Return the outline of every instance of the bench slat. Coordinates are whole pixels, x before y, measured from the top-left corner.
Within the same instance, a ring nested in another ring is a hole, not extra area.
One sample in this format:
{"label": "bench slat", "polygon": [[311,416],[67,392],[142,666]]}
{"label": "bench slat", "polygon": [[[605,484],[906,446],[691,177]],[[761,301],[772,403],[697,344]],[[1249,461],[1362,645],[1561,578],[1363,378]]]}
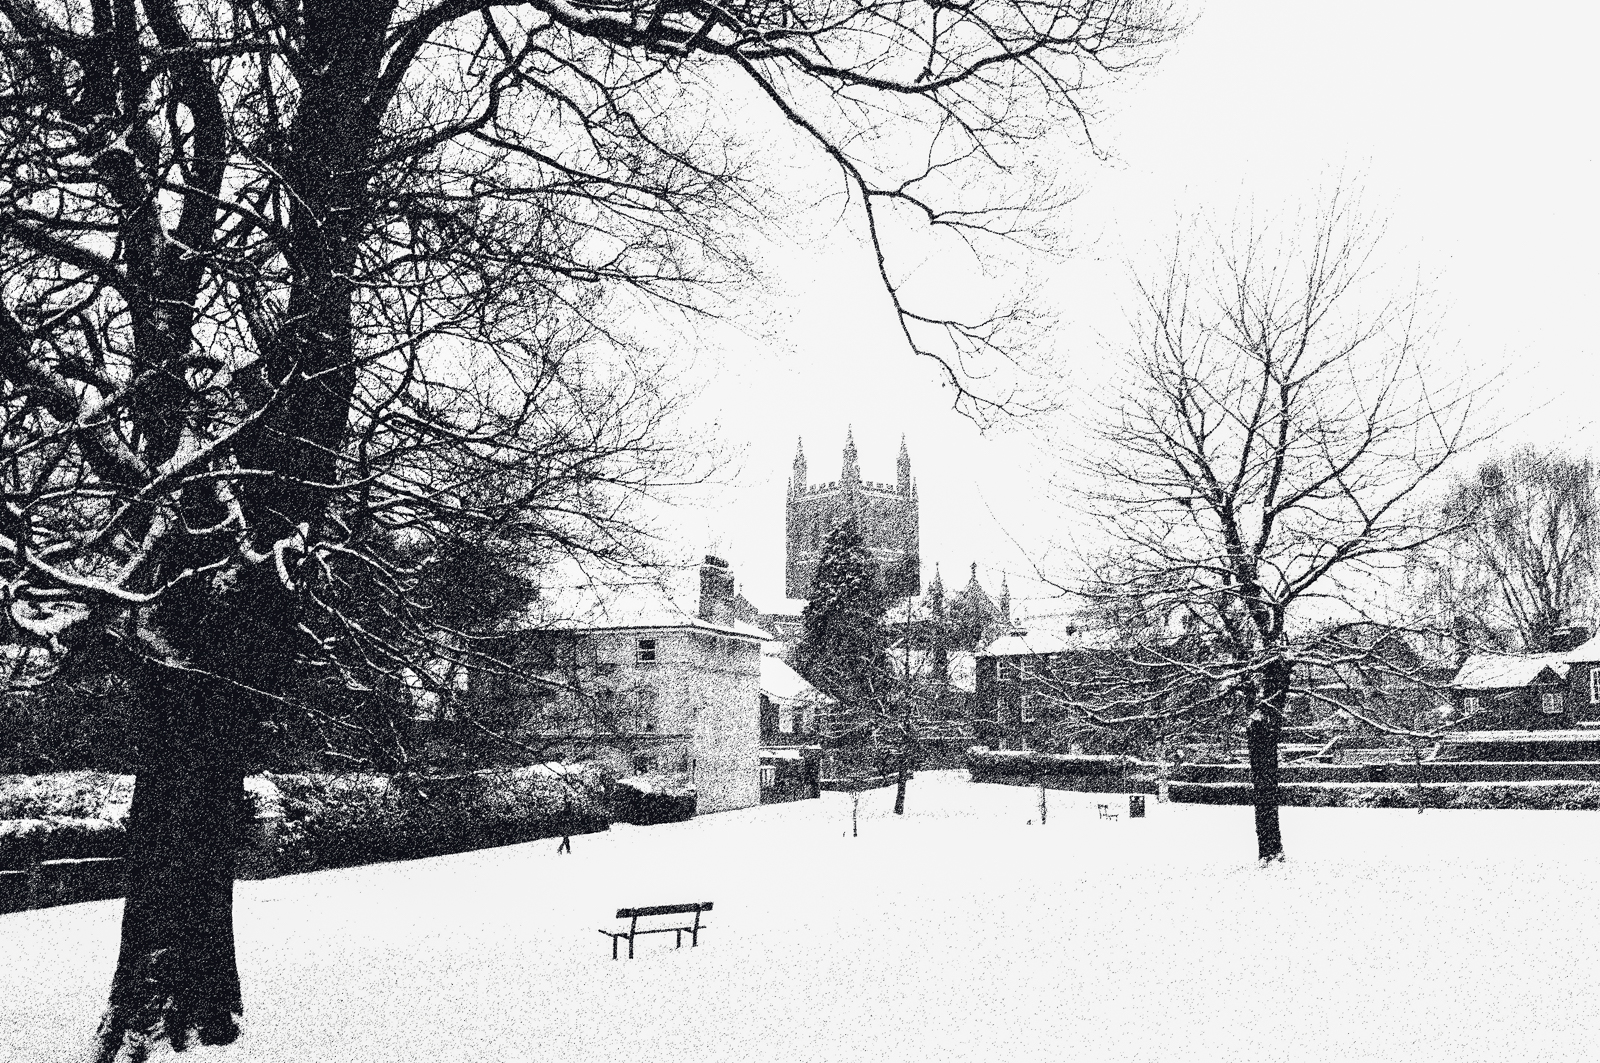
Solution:
{"label": "bench slat", "polygon": [[661,915],[682,914],[711,911],[713,907],[713,902],[689,903],[688,904],[666,905],[618,909],[616,918],[632,918]]}

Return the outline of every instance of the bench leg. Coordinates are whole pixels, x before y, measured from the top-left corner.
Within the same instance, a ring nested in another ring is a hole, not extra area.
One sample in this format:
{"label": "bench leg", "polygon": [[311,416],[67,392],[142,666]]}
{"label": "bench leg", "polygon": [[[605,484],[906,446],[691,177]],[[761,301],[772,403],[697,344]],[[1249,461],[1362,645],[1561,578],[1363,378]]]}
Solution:
{"label": "bench leg", "polygon": [[618,960],[618,938],[613,934],[612,939],[613,960]]}
{"label": "bench leg", "polygon": [[681,949],[682,941],[681,934],[682,936],[682,930],[675,930],[676,948]]}
{"label": "bench leg", "polygon": [[634,958],[634,936],[631,932],[628,937],[629,943],[629,951],[628,955],[630,959]]}

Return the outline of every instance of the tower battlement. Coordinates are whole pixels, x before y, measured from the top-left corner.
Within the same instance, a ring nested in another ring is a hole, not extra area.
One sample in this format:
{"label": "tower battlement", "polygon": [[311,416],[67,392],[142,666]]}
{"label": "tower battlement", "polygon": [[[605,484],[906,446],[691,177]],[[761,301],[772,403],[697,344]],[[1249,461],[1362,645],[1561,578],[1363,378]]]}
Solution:
{"label": "tower battlement", "polygon": [[894,484],[861,480],[852,432],[847,436],[840,479],[820,484],[807,484],[803,442],[797,450],[786,505],[786,593],[789,598],[809,599],[824,542],[833,529],[854,519],[865,547],[879,567],[881,584],[889,595],[900,597],[921,593],[920,575],[918,499],[903,438],[897,462],[897,479]]}

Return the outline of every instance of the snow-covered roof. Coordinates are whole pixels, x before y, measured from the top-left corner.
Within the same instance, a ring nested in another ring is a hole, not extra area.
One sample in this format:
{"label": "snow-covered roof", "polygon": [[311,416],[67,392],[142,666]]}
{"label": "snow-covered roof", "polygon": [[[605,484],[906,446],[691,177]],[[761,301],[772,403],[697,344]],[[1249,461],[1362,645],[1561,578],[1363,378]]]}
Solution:
{"label": "snow-covered roof", "polygon": [[721,609],[708,620],[700,616],[700,565],[670,567],[652,575],[629,580],[595,581],[541,588],[540,598],[529,609],[520,624],[567,630],[591,630],[649,628],[693,628],[763,640],[772,638],[769,632],[733,616],[730,609]]}
{"label": "snow-covered roof", "polygon": [[773,701],[788,704],[810,701],[829,703],[834,700],[815,688],[784,661],[775,656],[763,654],[761,660],[761,693]]}
{"label": "snow-covered roof", "polygon": [[1600,636],[1596,636],[1571,650],[1560,654],[1561,659],[1568,663],[1583,663],[1600,662]]}
{"label": "snow-covered roof", "polygon": [[991,657],[1006,656],[1028,656],[1066,652],[1078,647],[1061,637],[1048,632],[1016,629],[992,642],[982,651],[982,655]]}
{"label": "snow-covered roof", "polygon": [[1530,685],[1548,669],[1558,679],[1566,677],[1570,667],[1562,654],[1517,655],[1485,653],[1470,656],[1463,662],[1451,684],[1455,689],[1478,690],[1519,688]]}

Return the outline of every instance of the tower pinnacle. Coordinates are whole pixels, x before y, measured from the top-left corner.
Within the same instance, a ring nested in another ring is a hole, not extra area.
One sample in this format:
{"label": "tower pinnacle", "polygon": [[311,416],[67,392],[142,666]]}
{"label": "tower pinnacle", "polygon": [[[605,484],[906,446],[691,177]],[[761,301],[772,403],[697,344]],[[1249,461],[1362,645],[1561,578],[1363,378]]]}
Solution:
{"label": "tower pinnacle", "polygon": [[858,459],[853,437],[853,428],[847,427],[847,440],[843,455],[843,465],[841,477],[841,482],[852,483],[860,483],[860,472]]}
{"label": "tower pinnacle", "polygon": [[807,485],[807,465],[803,449],[803,438],[797,438],[797,450],[793,461],[792,482],[791,492],[795,494],[803,494]]}

